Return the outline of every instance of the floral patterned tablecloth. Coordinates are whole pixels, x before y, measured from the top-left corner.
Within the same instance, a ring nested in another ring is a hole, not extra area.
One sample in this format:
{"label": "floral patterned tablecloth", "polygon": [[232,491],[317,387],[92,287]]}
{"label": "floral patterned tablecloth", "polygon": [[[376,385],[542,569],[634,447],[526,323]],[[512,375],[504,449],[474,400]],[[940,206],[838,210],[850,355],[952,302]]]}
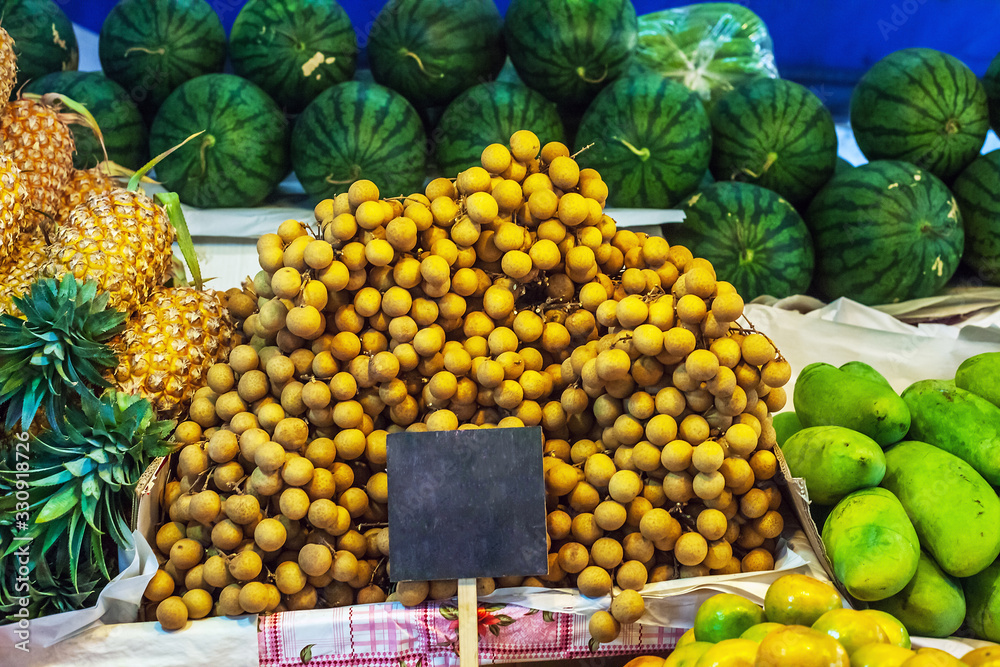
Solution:
{"label": "floral patterned tablecloth", "polygon": [[[449,667],[459,664],[457,632],[457,609],[453,603],[427,603],[410,609],[396,603],[352,606],[329,610],[285,613],[261,617],[258,638],[261,667],[294,667],[305,664],[318,667],[340,667],[350,665],[370,667]],[[634,624],[625,626],[616,642],[591,647],[587,625],[588,617],[580,614],[556,613],[503,604],[486,604],[479,607],[479,660],[484,664],[573,659],[601,656],[644,654],[671,651],[685,628],[669,628]]]}

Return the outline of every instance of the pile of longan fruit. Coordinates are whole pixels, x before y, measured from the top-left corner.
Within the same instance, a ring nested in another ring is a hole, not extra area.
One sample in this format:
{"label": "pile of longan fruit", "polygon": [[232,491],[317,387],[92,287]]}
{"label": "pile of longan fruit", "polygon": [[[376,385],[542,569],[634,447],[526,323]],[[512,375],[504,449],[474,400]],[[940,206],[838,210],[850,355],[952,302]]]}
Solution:
{"label": "pile of longan fruit", "polygon": [[550,568],[545,576],[479,580],[480,596],[506,586],[576,587],[588,597],[605,597],[619,584],[608,611],[593,615],[590,630],[597,641],[609,641],[643,614],[642,586],[669,579],[770,569],[782,525],[770,413],[783,407],[790,368],[765,336],[737,323],[745,305],[730,283],[717,280],[713,265],[664,239],[621,229],[602,211],[609,191],[595,169],[580,169],[563,143],[540,144],[533,132],[522,130],[482,153],[482,166],[430,181],[422,193],[383,199],[374,183],[362,180],[316,207],[314,227],[291,219],[256,244],[262,269],[243,289],[259,308],[241,310],[244,344],[212,369],[175,436],[182,445],[164,499],[168,517],[155,536],[161,567],[145,593],[164,628],[181,627],[186,619],[398,600],[407,606],[455,595],[455,581],[388,583],[386,437],[392,432],[543,426]]}

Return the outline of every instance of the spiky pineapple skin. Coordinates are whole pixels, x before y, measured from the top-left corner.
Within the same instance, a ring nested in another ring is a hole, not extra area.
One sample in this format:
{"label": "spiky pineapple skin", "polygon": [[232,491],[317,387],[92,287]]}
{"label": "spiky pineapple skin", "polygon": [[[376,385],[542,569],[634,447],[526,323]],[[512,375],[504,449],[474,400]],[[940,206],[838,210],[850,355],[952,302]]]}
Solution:
{"label": "spiky pineapple skin", "polygon": [[0,313],[21,315],[13,302],[13,298],[27,293],[47,259],[46,251],[47,247],[45,236],[40,228],[36,228],[23,233],[12,243],[13,251],[0,264],[0,276],[4,277],[0,283]]}
{"label": "spiky pineapple skin", "polygon": [[45,104],[31,99],[19,99],[8,102],[0,120],[0,135],[5,153],[9,154],[20,171],[29,193],[31,208],[38,212],[32,214],[38,224],[49,226],[49,220],[56,215],[62,196],[62,191],[73,170],[73,156],[75,144],[71,130],[61,119],[57,111]]}
{"label": "spiky pineapple skin", "polygon": [[29,203],[29,195],[19,170],[10,156],[0,153],[0,263],[15,251],[15,243],[21,233],[26,228]]}
{"label": "spiky pineapple skin", "polygon": [[11,95],[15,84],[17,73],[17,68],[16,55],[14,51],[14,41],[6,30],[0,27],[0,107],[6,104]]}
{"label": "spiky pineapple skin", "polygon": [[102,291],[108,292],[111,306],[131,315],[146,301],[155,289],[163,285],[171,274],[174,232],[166,212],[149,197],[142,193],[118,188],[107,194],[93,196],[84,204],[73,209],[66,224],[60,225],[54,233],[42,274],[54,278],[70,272],[79,280],[96,280]]}
{"label": "spiky pineapple skin", "polygon": [[119,365],[115,371],[114,382],[119,390],[139,395],[149,400],[161,418],[176,418],[185,413],[196,391],[207,384],[207,370],[216,362],[224,361],[237,341],[232,320],[225,306],[224,293],[181,286],[157,289],[129,322],[119,341]]}
{"label": "spiky pineapple skin", "polygon": [[76,207],[85,203],[94,195],[106,195],[117,189],[121,188],[122,184],[115,178],[109,175],[103,167],[99,165],[85,170],[74,169],[69,180],[63,188],[61,202],[55,219],[58,225],[66,224],[69,220],[70,215]]}

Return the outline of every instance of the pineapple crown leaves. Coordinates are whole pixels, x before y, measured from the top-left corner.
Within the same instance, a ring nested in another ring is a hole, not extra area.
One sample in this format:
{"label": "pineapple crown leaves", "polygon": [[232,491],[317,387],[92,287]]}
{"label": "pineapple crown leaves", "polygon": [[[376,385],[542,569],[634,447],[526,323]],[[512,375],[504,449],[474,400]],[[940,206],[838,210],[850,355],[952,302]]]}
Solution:
{"label": "pineapple crown leaves", "polygon": [[[179,196],[174,192],[156,193],[155,199],[164,209],[176,233],[178,245],[191,273],[196,289],[202,290],[203,281],[197,256],[187,223],[180,204]],[[140,183],[146,178],[146,174],[162,160],[198,136],[206,132],[203,130],[191,135],[179,144],[154,157],[137,171],[132,174],[126,189],[130,191],[137,191]]]}
{"label": "pineapple crown leaves", "polygon": [[59,431],[68,400],[74,393],[85,403],[95,403],[97,399],[89,385],[109,386],[100,373],[117,365],[117,358],[113,349],[105,343],[124,328],[125,314],[108,307],[108,294],[98,293],[97,282],[79,283],[71,274],[58,279],[41,279],[33,284],[28,295],[14,298],[15,305],[24,315],[23,319],[6,314],[0,316],[0,409],[6,407],[6,427],[9,431],[20,421],[23,430],[30,426],[39,408],[43,405],[50,426]]}
{"label": "pineapple crown leaves", "polygon": [[[33,460],[29,475],[29,497],[30,525],[26,533],[42,557],[54,548],[67,547],[66,557],[57,561],[66,564],[69,577],[75,587],[82,554],[88,549],[98,570],[110,580],[110,574],[104,557],[103,536],[107,536],[120,548],[131,547],[131,531],[123,514],[131,505],[131,496],[143,472],[153,459],[171,452],[174,448],[167,440],[175,424],[170,421],[156,421],[154,408],[146,399],[126,393],[106,391],[97,402],[84,402],[80,408],[68,408],[62,432],[50,430],[33,437],[31,445]],[[0,470],[0,476],[9,482],[14,479],[12,470]],[[9,555],[12,545],[1,556]]]}

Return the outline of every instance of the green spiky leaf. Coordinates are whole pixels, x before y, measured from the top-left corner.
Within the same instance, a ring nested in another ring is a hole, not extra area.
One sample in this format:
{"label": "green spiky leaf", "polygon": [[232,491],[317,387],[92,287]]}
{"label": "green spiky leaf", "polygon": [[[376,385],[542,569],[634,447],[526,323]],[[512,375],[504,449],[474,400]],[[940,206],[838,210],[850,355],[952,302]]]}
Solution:
{"label": "green spiky leaf", "polygon": [[75,396],[86,405],[98,402],[91,386],[108,387],[101,373],[117,365],[117,357],[107,342],[124,328],[125,314],[108,307],[108,294],[98,292],[96,282],[79,283],[71,274],[59,279],[42,279],[33,284],[28,294],[14,299],[16,306],[24,315],[24,319],[0,314],[0,409],[6,409],[5,427],[12,431],[18,423],[26,430],[33,422],[39,409],[43,407],[50,426],[58,431],[63,424],[66,407]]}

